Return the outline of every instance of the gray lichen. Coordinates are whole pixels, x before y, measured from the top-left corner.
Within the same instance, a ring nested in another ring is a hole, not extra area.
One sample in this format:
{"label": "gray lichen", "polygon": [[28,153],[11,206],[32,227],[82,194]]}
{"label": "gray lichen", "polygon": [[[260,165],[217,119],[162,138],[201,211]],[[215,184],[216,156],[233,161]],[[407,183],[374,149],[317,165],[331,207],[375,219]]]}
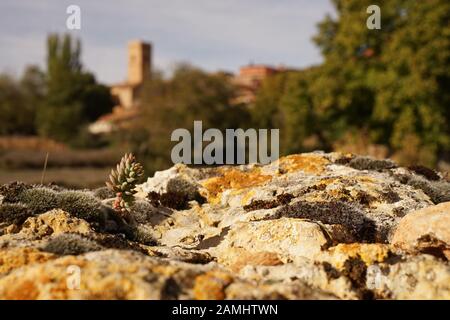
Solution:
{"label": "gray lichen", "polygon": [[397,167],[396,163],[391,160],[387,159],[385,159],[379,160],[371,157],[361,156],[356,156],[355,158],[351,159],[347,166],[349,166],[355,169],[360,170],[375,170],[390,169],[395,168]]}
{"label": "gray lichen", "polygon": [[82,191],[66,191],[59,193],[57,197],[59,208],[68,212],[77,217],[83,219],[87,221],[100,221],[102,215],[101,208],[102,204],[101,204],[100,200],[93,196],[91,193]]}
{"label": "gray lichen", "polygon": [[28,189],[18,195],[18,200],[23,203],[27,205],[35,214],[43,213],[53,209],[58,208],[59,204],[58,193],[51,189],[44,187],[34,188]]}
{"label": "gray lichen", "polygon": [[60,255],[77,255],[93,251],[98,251],[103,249],[103,247],[94,241],[75,233],[64,233],[51,238],[43,247],[42,250],[52,253]]}
{"label": "gray lichen", "polygon": [[27,218],[33,214],[31,210],[25,205],[21,203],[5,203],[0,205],[0,223],[15,224],[19,224],[24,222]]}

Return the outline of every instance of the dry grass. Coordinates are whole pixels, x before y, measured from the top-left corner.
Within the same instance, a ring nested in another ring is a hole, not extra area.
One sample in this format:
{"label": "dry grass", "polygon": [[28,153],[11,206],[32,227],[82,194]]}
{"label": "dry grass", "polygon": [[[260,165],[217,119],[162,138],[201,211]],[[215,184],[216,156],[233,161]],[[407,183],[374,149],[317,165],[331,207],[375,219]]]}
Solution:
{"label": "dry grass", "polygon": [[[44,184],[52,182],[65,187],[78,189],[85,188],[96,188],[104,185],[110,171],[110,168],[94,168],[85,167],[81,168],[47,168]],[[42,170],[34,169],[21,169],[19,170],[0,170],[0,184],[7,183],[13,181],[21,181],[29,183],[39,183],[41,179]]]}
{"label": "dry grass", "polygon": [[[69,150],[49,151],[48,168],[77,167],[95,167],[99,168],[104,167],[111,167],[120,159],[121,153],[117,151],[108,149],[101,150]],[[47,151],[21,150],[0,150],[0,168],[7,169],[42,169],[45,161]]]}
{"label": "dry grass", "polygon": [[38,137],[8,136],[0,136],[0,184],[7,183],[13,181],[22,181],[28,183],[40,183],[47,153],[49,154],[48,161],[45,172],[44,184],[49,183],[54,183],[63,186],[76,189],[83,188],[95,188],[104,185],[110,171],[120,158],[122,154],[122,151],[110,148],[102,149],[93,149],[77,150],[71,149],[63,144],[51,140]]}
{"label": "dry grass", "polygon": [[56,142],[52,140],[38,137],[34,136],[0,136],[0,149],[10,150],[14,149],[15,150],[47,150],[51,152],[65,150],[68,148],[64,144]]}

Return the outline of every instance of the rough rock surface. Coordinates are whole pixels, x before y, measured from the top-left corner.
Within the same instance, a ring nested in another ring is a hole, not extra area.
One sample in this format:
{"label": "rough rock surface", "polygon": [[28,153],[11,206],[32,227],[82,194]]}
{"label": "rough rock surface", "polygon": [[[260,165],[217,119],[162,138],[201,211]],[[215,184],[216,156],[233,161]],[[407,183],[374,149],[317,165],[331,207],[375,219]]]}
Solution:
{"label": "rough rock surface", "polygon": [[33,186],[17,183],[0,186],[0,299],[374,299],[450,299],[449,230],[449,215],[450,185],[441,174],[419,168],[403,168],[388,160],[379,160],[347,154],[315,152],[284,157],[268,165],[225,166],[199,169],[178,165],[156,174],[138,187],[138,199],[132,209],[135,225],[122,224],[110,207],[112,200],[104,197],[104,192],[70,191],[54,186]]}
{"label": "rough rock surface", "polygon": [[405,250],[413,251],[432,252],[436,254],[442,253],[448,259],[450,259],[450,202],[446,202],[419,210],[405,216],[400,222],[395,232],[392,240],[392,244]]}

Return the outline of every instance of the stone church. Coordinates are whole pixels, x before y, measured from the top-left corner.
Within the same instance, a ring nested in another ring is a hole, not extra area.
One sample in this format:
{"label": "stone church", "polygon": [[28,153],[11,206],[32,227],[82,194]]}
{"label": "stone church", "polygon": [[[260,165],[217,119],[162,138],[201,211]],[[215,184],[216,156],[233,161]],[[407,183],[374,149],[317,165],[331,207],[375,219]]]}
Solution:
{"label": "stone church", "polygon": [[109,133],[117,129],[123,129],[130,125],[131,121],[137,117],[139,113],[139,93],[145,80],[151,76],[151,58],[152,48],[151,44],[136,40],[128,43],[128,72],[126,81],[111,86],[110,91],[116,102],[116,105],[113,109],[112,113],[103,116],[89,126],[89,131],[94,134],[100,134]]}

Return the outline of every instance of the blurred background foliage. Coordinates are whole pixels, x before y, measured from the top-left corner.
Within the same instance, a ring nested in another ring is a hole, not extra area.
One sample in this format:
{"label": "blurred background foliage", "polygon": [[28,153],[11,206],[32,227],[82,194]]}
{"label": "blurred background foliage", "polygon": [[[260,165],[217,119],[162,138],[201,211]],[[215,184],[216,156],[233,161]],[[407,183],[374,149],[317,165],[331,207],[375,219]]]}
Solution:
{"label": "blurred background foliage", "polygon": [[[318,31],[313,40],[322,52],[324,63],[301,70],[279,73],[266,79],[257,93],[254,103],[247,105],[231,105],[237,89],[226,74],[206,72],[187,64],[180,64],[168,78],[157,72],[145,83],[141,96],[141,114],[130,129],[105,138],[89,135],[87,125],[110,111],[114,103],[107,87],[97,82],[93,74],[83,69],[80,58],[81,52],[80,42],[68,36],[49,35],[47,46],[47,70],[43,71],[34,66],[28,67],[19,79],[6,74],[0,75],[0,133],[3,137],[17,135],[37,136],[63,144],[66,148],[99,148],[97,152],[132,150],[144,164],[148,173],[171,166],[170,153],[174,143],[170,141],[170,133],[177,128],[185,128],[192,131],[194,120],[203,120],[203,128],[280,128],[281,155],[314,150],[353,152],[381,157],[391,157],[405,165],[418,163],[447,171],[450,157],[450,2],[446,0],[387,0],[377,2],[381,9],[381,30],[369,30],[365,24],[369,15],[365,9],[372,4],[371,0],[333,0],[336,11],[335,17],[327,16],[318,26]],[[10,153],[12,147],[2,148],[0,142],[0,166],[10,166],[14,161]]]}
{"label": "blurred background foliage", "polygon": [[193,140],[193,131],[194,121],[202,121],[203,132],[209,128],[217,128],[224,133],[226,128],[245,128],[251,126],[250,114],[246,106],[230,104],[236,90],[225,74],[219,73],[211,74],[186,64],[181,64],[176,67],[171,78],[165,79],[159,74],[154,74],[151,79],[143,87],[141,101],[142,114],[131,129],[117,134],[121,144],[125,144],[138,155],[138,158],[145,162],[147,170],[152,171],[166,168],[172,164],[170,156],[172,147],[177,143],[170,140],[172,131],[178,128],[184,128],[190,131]]}
{"label": "blurred background foliage", "polygon": [[[363,153],[375,152],[380,156],[391,156],[405,164],[418,162],[430,166],[436,166],[438,160],[448,160],[450,141],[449,129],[450,101],[450,2],[441,0],[419,1],[397,0],[381,1],[382,30],[369,30],[366,26],[367,13],[362,9],[372,4],[371,0],[334,0],[338,18],[326,17],[319,27],[319,32],[314,40],[321,50],[324,58],[322,65],[290,74],[281,74],[267,80],[258,95],[255,105],[252,109],[257,125],[281,128],[282,144],[282,154],[314,149],[346,149]],[[357,143],[363,150],[354,150]]]}

